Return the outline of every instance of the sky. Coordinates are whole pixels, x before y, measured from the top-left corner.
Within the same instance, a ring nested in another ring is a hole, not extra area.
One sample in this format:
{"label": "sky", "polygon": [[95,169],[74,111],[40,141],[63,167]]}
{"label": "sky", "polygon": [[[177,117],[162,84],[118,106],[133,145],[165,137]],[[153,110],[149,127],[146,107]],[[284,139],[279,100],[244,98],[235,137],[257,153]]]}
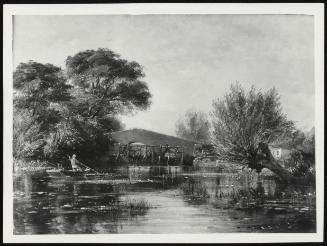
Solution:
{"label": "sky", "polygon": [[146,81],[152,94],[151,107],[146,111],[139,111],[131,115],[120,116],[127,128],[142,128],[175,136],[175,123],[188,109],[193,108],[208,113],[212,110],[212,101],[228,92],[231,84],[237,81],[247,89],[253,86],[264,91],[274,87],[279,91],[282,108],[289,120],[293,120],[298,128],[308,130],[314,126],[314,20],[312,16],[304,15],[121,15],[89,16],[68,15],[64,16],[15,16],[14,20],[13,55],[15,67],[21,62],[32,60],[43,63],[50,63],[65,68],[65,58],[87,49],[108,48],[119,54],[123,58],[136,61],[144,67]]}

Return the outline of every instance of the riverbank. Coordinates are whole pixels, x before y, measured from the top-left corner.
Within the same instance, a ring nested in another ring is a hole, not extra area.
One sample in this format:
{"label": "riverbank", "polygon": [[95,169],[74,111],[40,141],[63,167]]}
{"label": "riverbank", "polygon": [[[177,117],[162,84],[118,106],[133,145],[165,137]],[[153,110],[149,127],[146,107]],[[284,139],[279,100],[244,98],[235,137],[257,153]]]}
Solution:
{"label": "riverbank", "polygon": [[57,166],[47,161],[35,160],[30,160],[14,159],[13,164],[13,174],[14,176],[18,176],[26,174],[31,174],[46,173],[46,170],[57,168],[55,167]]}

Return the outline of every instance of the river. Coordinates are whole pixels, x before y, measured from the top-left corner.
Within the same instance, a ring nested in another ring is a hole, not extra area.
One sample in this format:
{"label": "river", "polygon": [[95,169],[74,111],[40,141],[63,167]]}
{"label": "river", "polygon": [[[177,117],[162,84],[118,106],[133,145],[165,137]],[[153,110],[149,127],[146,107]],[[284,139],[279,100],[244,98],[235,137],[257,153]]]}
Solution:
{"label": "river", "polygon": [[273,176],[263,176],[244,171],[237,173],[223,173],[179,167],[139,167],[131,166],[112,170],[112,175],[108,176],[80,177],[50,177],[44,172],[33,174],[18,175],[14,180],[14,234],[42,234],[117,233],[197,233],[262,232],[316,232],[315,190],[311,187],[283,187]]}

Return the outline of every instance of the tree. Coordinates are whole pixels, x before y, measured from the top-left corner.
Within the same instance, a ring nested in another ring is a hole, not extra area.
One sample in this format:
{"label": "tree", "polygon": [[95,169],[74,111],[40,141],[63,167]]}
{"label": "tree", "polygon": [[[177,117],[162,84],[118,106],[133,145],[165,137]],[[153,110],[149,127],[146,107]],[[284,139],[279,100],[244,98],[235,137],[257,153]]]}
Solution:
{"label": "tree", "polygon": [[55,130],[45,137],[46,143],[44,147],[44,154],[47,158],[52,159],[66,159],[66,154],[76,154],[84,160],[90,160],[94,161],[98,157],[103,155],[108,149],[110,145],[110,139],[104,130],[93,122],[91,121],[85,121],[82,117],[75,116],[67,119],[67,120],[60,122],[56,125]]}
{"label": "tree", "polygon": [[[140,80],[144,76],[143,69],[138,63],[134,61],[130,62],[126,60],[121,59],[119,55],[108,49],[99,49],[97,50],[88,50],[80,52],[73,56],[66,59],[67,74],[69,78],[76,87],[74,91],[76,102],[75,108],[79,114],[85,117],[90,118],[100,117],[105,115],[126,112],[130,112],[136,109],[146,109],[150,104],[151,95],[146,83]],[[83,97],[79,96],[83,93]]]}
{"label": "tree", "polygon": [[210,134],[209,129],[210,131],[210,124],[205,113],[198,111],[194,109],[189,109],[185,114],[183,118],[181,118],[177,121],[175,126],[176,128],[176,133],[179,137],[195,141],[201,142],[203,143],[208,142]]}
{"label": "tree", "polygon": [[280,177],[285,180],[291,182],[295,180],[290,173],[286,170],[275,160],[270,151],[268,145],[284,138],[294,132],[294,126],[293,122],[289,121],[282,112],[279,95],[275,89],[271,89],[265,92],[257,91],[253,86],[247,93],[238,83],[231,86],[230,92],[226,94],[223,100],[216,99],[213,103],[213,111],[211,112],[213,129],[213,142],[216,148],[217,153],[228,160],[240,162],[259,172],[265,167],[276,173]]}
{"label": "tree", "polygon": [[66,83],[66,79],[64,73],[60,68],[50,64],[43,64],[32,61],[25,63],[20,63],[13,74],[14,99],[13,150],[14,157],[21,158],[41,159],[44,157],[43,152],[46,141],[46,137],[63,118],[59,109],[58,111],[58,105],[71,99],[69,92],[70,86]]}
{"label": "tree", "polygon": [[69,89],[72,87],[66,83],[66,79],[64,73],[60,68],[50,64],[43,64],[32,61],[27,62],[29,63],[20,63],[13,74],[13,86],[16,91],[14,99],[14,105],[17,110],[24,110],[31,111],[31,117],[41,124],[40,126],[40,130],[45,131],[49,130],[50,126],[59,122],[61,118],[60,112],[53,107],[56,104],[69,101],[71,99]]}
{"label": "tree", "polygon": [[117,116],[122,113],[131,112],[138,109],[146,109],[150,104],[151,95],[146,83],[140,80],[144,76],[143,69],[138,63],[126,61],[113,52],[107,49],[81,51],[73,57],[68,57],[66,61],[67,67],[66,71],[51,64],[43,64],[32,61],[20,64],[14,72],[14,127],[14,155],[19,158],[46,159],[59,161],[65,159],[67,154],[75,153],[83,159],[94,160],[108,150],[112,142],[108,134],[112,131],[123,129],[123,125]]}
{"label": "tree", "polygon": [[305,138],[302,145],[302,149],[304,152],[312,154],[314,157],[315,155],[315,128],[313,127],[310,131],[305,134]]}
{"label": "tree", "polygon": [[299,148],[303,145],[306,138],[305,133],[302,131],[297,129],[286,136],[285,137],[281,143],[280,142],[279,146],[282,147],[289,149],[295,149]]}

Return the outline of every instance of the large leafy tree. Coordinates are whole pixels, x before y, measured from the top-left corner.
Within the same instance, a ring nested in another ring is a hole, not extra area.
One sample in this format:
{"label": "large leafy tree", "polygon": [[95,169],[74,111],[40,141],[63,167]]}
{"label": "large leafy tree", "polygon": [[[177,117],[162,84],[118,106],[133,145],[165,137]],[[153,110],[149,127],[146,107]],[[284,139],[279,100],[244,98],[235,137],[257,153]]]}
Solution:
{"label": "large leafy tree", "polygon": [[130,62],[119,57],[119,55],[108,49],[100,49],[96,50],[88,50],[80,52],[73,56],[67,58],[66,63],[68,77],[76,87],[74,94],[76,100],[75,108],[77,112],[85,117],[90,118],[101,117],[108,114],[112,115],[116,113],[129,112],[136,109],[146,109],[150,104],[150,99],[151,95],[148,88],[147,84],[140,79],[144,77],[143,68],[135,61]]}
{"label": "large leafy tree", "polygon": [[67,58],[67,70],[65,71],[51,64],[43,64],[32,61],[20,64],[13,74],[15,91],[14,96],[15,117],[14,132],[14,151],[15,157],[22,158],[27,157],[39,159],[64,160],[67,154],[75,153],[84,160],[93,160],[106,152],[111,142],[108,136],[109,132],[121,129],[123,126],[116,114],[147,108],[150,104],[151,95],[145,82],[140,80],[144,75],[142,68],[138,63],[126,61],[108,49],[100,49],[96,51],[88,50]]}
{"label": "large leafy tree", "polygon": [[65,108],[64,104],[68,102],[71,98],[69,91],[71,86],[66,83],[65,75],[62,69],[51,64],[43,64],[32,61],[19,64],[13,74],[14,100],[14,104],[13,147],[14,157],[23,158],[42,159],[44,156],[44,149],[48,136],[52,134],[56,129],[56,125],[60,122],[65,119]]}
{"label": "large leafy tree", "polygon": [[280,141],[291,134],[294,130],[293,122],[289,121],[283,113],[281,108],[279,96],[276,90],[272,89],[265,92],[259,91],[252,87],[247,93],[238,83],[231,86],[230,92],[226,94],[222,101],[218,99],[213,102],[212,120],[213,132],[213,142],[219,155],[229,160],[241,162],[258,171],[265,167],[273,171],[283,179],[289,181],[292,179],[291,174],[281,167],[271,154],[268,145]]}
{"label": "large leafy tree", "polygon": [[56,109],[56,105],[70,100],[71,98],[69,90],[72,87],[66,83],[66,79],[62,69],[51,64],[43,64],[32,61],[27,62],[29,63],[20,63],[13,74],[13,86],[15,90],[14,104],[17,110],[26,110],[31,112],[31,117],[41,124],[41,130],[46,131],[54,124],[59,122],[61,118],[60,112]]}
{"label": "large leafy tree", "polygon": [[176,132],[177,136],[187,139],[204,143],[208,142],[210,137],[210,124],[206,114],[202,112],[198,111],[194,109],[191,109],[186,112],[184,117],[179,119],[176,124]]}

